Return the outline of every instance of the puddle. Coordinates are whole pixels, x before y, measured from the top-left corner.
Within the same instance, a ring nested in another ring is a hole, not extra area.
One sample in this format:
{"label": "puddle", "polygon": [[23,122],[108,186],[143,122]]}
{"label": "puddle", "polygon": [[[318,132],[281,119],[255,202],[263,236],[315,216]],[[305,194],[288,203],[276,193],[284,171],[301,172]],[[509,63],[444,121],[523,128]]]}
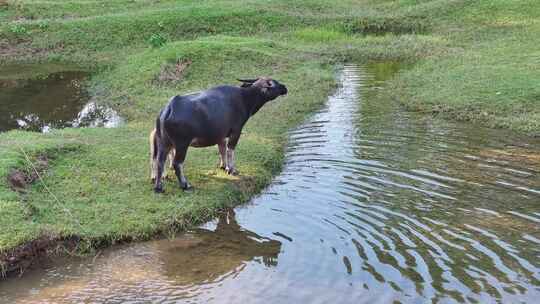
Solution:
{"label": "puddle", "polygon": [[88,72],[78,71],[70,67],[57,65],[42,65],[38,66],[24,65],[0,66],[0,132],[15,129],[43,132],[47,132],[53,129],[72,127],[116,127],[123,121],[114,110],[100,105],[85,91],[82,84],[88,76]]}

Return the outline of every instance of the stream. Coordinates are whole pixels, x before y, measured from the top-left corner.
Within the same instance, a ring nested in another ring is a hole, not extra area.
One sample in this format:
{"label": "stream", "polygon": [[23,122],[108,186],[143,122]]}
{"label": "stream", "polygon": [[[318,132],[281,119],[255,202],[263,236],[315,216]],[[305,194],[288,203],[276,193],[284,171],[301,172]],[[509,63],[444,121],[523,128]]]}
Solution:
{"label": "stream", "polygon": [[225,213],[218,219],[169,240],[160,240],[116,246],[105,250],[93,257],[56,259],[29,270],[21,278],[13,277],[0,283],[0,303],[428,303],[534,303],[540,296],[540,139],[522,136],[509,131],[488,129],[464,123],[449,122],[405,111],[394,104],[369,97],[384,89],[384,81],[399,71],[399,64],[381,63],[365,66],[347,65],[339,73],[340,87],[329,97],[325,107],[291,132],[283,171],[264,192],[247,204]]}

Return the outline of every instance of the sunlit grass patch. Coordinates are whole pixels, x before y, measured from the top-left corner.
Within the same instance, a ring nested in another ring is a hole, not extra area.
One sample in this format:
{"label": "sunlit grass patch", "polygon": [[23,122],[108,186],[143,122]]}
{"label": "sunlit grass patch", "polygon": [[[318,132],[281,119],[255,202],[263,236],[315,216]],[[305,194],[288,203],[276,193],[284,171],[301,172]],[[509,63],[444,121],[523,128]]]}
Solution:
{"label": "sunlit grass patch", "polygon": [[344,33],[335,30],[319,28],[305,28],[294,32],[294,37],[298,39],[304,40],[310,42],[316,42],[325,43],[332,42],[338,40],[345,40],[351,38]]}

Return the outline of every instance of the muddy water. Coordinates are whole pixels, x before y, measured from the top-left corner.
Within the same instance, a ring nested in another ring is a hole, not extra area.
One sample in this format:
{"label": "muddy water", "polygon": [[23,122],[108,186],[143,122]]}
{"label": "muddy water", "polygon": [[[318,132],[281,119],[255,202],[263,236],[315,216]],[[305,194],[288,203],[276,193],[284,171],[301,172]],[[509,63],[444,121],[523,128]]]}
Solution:
{"label": "muddy water", "polygon": [[14,65],[12,66],[0,66],[0,132],[15,129],[46,132],[56,128],[98,126],[113,127],[119,124],[121,120],[114,110],[98,105],[84,89],[82,83],[89,74],[70,67],[64,67],[56,65]]}
{"label": "muddy water", "polygon": [[326,107],[305,124],[292,131],[284,171],[264,193],[245,206],[229,212],[213,222],[172,240],[162,240],[124,246],[107,250],[92,258],[55,261],[26,273],[22,278],[13,278],[0,283],[0,303],[378,303],[473,302],[534,303],[540,295],[540,140],[523,138],[512,133],[435,120],[405,112],[390,103],[375,102],[370,96],[383,88],[382,81],[397,70],[397,65],[380,64],[367,67],[346,66],[340,76],[342,87],[329,99]]}

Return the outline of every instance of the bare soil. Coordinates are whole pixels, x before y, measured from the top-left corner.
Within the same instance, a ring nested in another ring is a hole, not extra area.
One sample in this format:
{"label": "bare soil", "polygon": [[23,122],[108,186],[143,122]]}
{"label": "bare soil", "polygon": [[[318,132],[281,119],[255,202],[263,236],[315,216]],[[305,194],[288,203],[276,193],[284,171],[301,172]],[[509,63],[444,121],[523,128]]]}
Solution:
{"label": "bare soil", "polygon": [[7,176],[7,181],[12,190],[20,192],[23,191],[39,177],[38,173],[44,172],[48,168],[49,162],[47,157],[43,155],[38,156],[36,161],[34,161],[33,166],[24,170],[18,169],[13,169]]}

